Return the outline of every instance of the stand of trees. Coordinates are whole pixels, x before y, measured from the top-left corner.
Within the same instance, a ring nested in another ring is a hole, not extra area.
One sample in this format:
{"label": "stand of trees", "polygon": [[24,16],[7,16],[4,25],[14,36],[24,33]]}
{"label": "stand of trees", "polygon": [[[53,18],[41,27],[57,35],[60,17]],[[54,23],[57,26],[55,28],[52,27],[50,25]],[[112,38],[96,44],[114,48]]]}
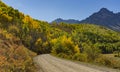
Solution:
{"label": "stand of trees", "polygon": [[113,51],[118,51],[118,56],[120,56],[119,51],[120,53],[120,35],[119,33],[101,26],[99,26],[91,24],[73,24],[59,23],[61,24],[53,23],[49,24],[48,22],[42,21],[37,20],[32,18],[28,15],[25,15],[17,10],[10,7],[6,5],[0,1],[0,29],[2,29],[6,31],[16,37],[20,39],[21,43],[27,48],[32,51],[38,54],[50,53],[64,58],[73,59],[81,61],[85,61],[89,62],[90,61],[94,61],[102,54],[107,54],[115,52]]}

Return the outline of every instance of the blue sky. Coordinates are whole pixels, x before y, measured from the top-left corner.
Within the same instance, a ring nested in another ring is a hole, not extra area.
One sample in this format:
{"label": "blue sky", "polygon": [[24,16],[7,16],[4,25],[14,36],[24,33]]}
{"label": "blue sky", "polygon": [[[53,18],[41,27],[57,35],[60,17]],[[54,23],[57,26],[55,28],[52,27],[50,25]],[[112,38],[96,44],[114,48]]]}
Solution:
{"label": "blue sky", "polygon": [[22,12],[29,15],[34,18],[37,19],[46,21],[50,22],[55,19],[58,18],[69,19],[73,19],[80,20],[84,19],[89,16],[93,13],[99,11],[102,7],[107,8],[112,11],[116,13],[116,12],[120,12],[120,0],[1,0],[8,5],[13,7],[13,8],[17,9]]}

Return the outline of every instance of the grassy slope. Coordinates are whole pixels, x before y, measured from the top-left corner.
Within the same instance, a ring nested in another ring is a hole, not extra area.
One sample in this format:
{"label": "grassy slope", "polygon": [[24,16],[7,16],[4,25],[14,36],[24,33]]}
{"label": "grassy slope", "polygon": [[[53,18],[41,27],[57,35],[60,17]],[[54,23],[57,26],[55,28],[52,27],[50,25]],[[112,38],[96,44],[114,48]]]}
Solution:
{"label": "grassy slope", "polygon": [[27,71],[34,72],[35,68],[32,60],[32,57],[36,55],[36,54],[30,51],[22,45],[22,44],[19,38],[17,38],[14,36],[8,33],[6,32],[8,31],[2,30],[0,28],[0,72],[12,72],[10,71],[15,72],[19,72],[17,71],[22,72]]}

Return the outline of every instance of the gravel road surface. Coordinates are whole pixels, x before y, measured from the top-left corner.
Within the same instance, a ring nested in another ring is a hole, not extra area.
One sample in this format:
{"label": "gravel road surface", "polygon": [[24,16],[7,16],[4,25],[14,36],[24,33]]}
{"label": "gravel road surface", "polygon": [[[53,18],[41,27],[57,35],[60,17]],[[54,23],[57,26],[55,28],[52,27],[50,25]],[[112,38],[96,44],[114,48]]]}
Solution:
{"label": "gravel road surface", "polygon": [[101,69],[92,67],[78,63],[67,60],[57,58],[57,57],[52,56],[48,54],[43,54],[45,55],[40,55],[34,58],[34,62],[40,67],[40,70],[37,72],[119,72],[117,71],[116,71],[112,69]]}

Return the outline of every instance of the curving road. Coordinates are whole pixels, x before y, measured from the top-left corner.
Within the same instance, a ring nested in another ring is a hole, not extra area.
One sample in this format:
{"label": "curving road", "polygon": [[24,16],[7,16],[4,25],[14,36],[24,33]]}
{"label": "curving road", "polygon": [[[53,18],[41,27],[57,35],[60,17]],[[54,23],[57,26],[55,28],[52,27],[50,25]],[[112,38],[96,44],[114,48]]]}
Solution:
{"label": "curving road", "polygon": [[106,69],[108,70],[104,69],[103,70],[101,69],[92,67],[85,65],[72,62],[72,61],[60,59],[55,57],[48,54],[43,54],[45,55],[40,55],[34,58],[34,63],[35,61],[36,65],[37,63],[40,68],[41,69],[37,72],[117,72],[119,71],[115,71],[111,69]]}

